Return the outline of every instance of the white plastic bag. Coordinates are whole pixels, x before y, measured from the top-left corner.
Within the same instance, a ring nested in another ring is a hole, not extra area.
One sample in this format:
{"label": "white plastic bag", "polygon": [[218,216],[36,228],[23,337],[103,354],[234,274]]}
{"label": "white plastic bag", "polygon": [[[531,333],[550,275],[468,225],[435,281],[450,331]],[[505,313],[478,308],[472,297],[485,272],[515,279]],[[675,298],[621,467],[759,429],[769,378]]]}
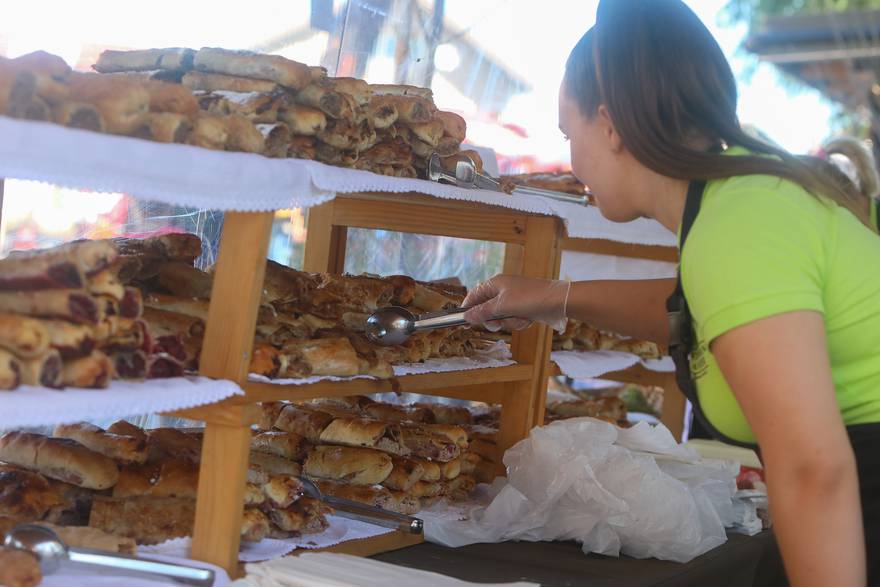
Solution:
{"label": "white plastic bag", "polygon": [[731,462],[701,460],[696,452],[676,443],[666,427],[642,423],[625,430],[589,417],[559,421],[533,430],[529,437],[508,450],[504,458],[509,478],[496,480],[488,490],[485,505],[473,507],[460,516],[425,515],[427,540],[451,546],[509,540],[578,540],[585,551],[617,556],[621,553],[638,558],[654,557],[684,563],[726,541],[725,525],[733,525],[733,499],[737,466]]}

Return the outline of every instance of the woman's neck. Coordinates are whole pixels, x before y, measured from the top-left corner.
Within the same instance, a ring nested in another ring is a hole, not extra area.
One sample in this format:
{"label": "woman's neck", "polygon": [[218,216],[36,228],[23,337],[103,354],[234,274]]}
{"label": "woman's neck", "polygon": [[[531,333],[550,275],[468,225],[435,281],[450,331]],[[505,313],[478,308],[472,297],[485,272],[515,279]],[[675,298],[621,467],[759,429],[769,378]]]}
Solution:
{"label": "woman's neck", "polygon": [[682,219],[689,182],[685,180],[675,179],[652,173],[645,196],[645,215],[656,220],[673,233],[677,232]]}

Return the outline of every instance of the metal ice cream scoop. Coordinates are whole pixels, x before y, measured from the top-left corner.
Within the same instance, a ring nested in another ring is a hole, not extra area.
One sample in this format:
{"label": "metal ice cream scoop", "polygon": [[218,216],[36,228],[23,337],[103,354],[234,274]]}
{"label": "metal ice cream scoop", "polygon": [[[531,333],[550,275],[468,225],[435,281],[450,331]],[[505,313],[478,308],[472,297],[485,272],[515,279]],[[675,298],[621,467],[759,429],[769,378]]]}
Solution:
{"label": "metal ice cream scoop", "polygon": [[[469,308],[458,308],[416,316],[405,308],[394,306],[379,309],[368,317],[365,326],[365,334],[372,342],[385,346],[393,346],[403,344],[415,332],[420,331],[467,325],[464,315]],[[510,317],[504,316],[492,320],[503,320]]]}
{"label": "metal ice cream scoop", "polygon": [[125,555],[84,548],[70,548],[62,542],[56,533],[50,529],[39,525],[25,524],[16,527],[6,535],[4,542],[5,547],[31,552],[37,557],[43,574],[50,574],[58,570],[64,560],[74,562],[150,574],[170,578],[190,585],[207,586],[213,585],[215,573],[211,570],[158,562]]}
{"label": "metal ice cream scoop", "polygon": [[422,534],[424,525],[421,519],[342,498],[323,494],[317,486],[305,476],[298,477],[303,486],[303,493],[308,496],[321,501],[334,509],[334,514],[343,517],[398,530],[413,534]]}

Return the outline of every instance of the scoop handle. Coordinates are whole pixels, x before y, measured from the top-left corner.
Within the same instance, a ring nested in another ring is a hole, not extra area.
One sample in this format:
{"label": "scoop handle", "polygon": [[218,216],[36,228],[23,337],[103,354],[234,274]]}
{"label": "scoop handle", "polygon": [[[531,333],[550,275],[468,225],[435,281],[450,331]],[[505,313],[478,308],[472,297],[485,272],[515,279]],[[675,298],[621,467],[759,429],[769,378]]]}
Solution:
{"label": "scoop handle", "polygon": [[[442,328],[460,326],[465,326],[469,324],[464,318],[464,315],[471,307],[463,307],[419,316],[413,323],[413,331],[432,330]],[[513,316],[500,316],[491,320],[505,320]]]}
{"label": "scoop handle", "polygon": [[214,579],[214,574],[212,570],[158,562],[120,554],[111,554],[103,551],[81,548],[70,548],[68,554],[69,561],[74,562],[139,572],[162,576],[192,585],[207,586],[213,585]]}
{"label": "scoop handle", "polygon": [[350,500],[333,496],[324,495],[322,500],[326,504],[334,508],[334,514],[340,516],[388,528],[395,529],[414,534],[423,534],[423,521],[417,518],[371,506]]}

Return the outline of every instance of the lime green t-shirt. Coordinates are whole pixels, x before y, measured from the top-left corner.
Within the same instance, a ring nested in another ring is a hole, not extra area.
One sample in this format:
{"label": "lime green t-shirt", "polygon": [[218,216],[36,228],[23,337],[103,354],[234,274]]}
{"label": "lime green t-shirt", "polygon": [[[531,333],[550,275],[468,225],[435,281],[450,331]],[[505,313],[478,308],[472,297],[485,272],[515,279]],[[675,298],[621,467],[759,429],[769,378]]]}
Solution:
{"label": "lime green t-shirt", "polygon": [[[697,343],[691,358],[691,369],[696,381],[701,407],[711,424],[727,437],[743,442],[756,441],[710,350],[712,340],[731,329],[767,317],[796,310],[813,310],[823,314],[837,399],[845,425],[880,422],[880,237],[848,211],[836,205],[820,201],[792,182],[769,176],[742,176],[708,182],[699,213],[681,255],[682,283],[693,317]],[[727,150],[731,156],[746,152],[735,148]]]}

